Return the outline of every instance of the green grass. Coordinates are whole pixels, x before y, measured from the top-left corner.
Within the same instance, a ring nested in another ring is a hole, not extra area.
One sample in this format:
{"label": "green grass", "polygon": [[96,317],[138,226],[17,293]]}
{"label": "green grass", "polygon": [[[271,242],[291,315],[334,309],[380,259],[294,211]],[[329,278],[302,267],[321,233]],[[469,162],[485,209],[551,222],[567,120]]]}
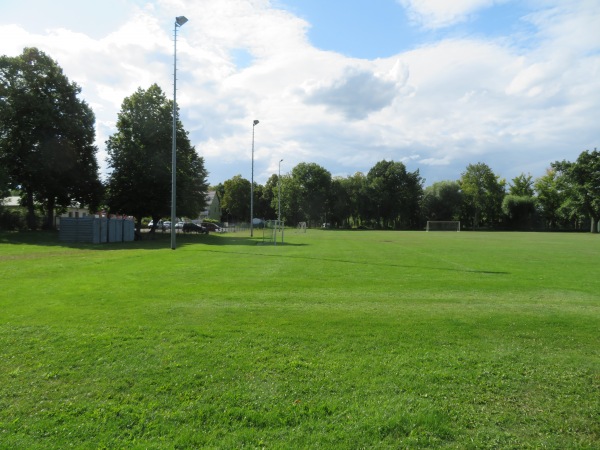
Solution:
{"label": "green grass", "polygon": [[289,230],[284,246],[256,245],[262,240],[242,234],[178,237],[178,250],[170,250],[168,236],[129,244],[65,245],[53,234],[0,234],[0,449],[8,448],[439,448],[600,448],[600,236],[585,234],[375,232],[347,232],[311,230],[301,235]]}

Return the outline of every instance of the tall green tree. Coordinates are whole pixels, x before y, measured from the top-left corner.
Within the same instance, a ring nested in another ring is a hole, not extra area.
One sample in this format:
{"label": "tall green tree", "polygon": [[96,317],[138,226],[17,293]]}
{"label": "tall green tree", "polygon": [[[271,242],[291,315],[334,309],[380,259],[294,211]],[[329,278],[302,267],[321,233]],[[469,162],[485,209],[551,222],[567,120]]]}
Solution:
{"label": "tall green tree", "polygon": [[294,226],[307,220],[305,213],[302,211],[300,202],[302,197],[301,189],[296,179],[290,174],[281,175],[281,204],[282,220],[288,224]]}
{"label": "tall green tree", "polygon": [[227,215],[229,220],[242,221],[250,221],[250,204],[251,186],[250,181],[244,178],[241,175],[237,175],[232,178],[224,182],[224,193],[222,199],[222,208]]}
{"label": "tall green tree", "polygon": [[364,218],[364,206],[369,204],[366,198],[366,178],[363,173],[359,172],[347,177],[334,177],[332,180],[330,206],[331,218],[327,220],[336,227],[356,227],[361,226]]}
{"label": "tall green tree", "polygon": [[348,200],[348,211],[349,215],[348,220],[352,226],[357,227],[362,226],[365,219],[365,214],[369,204],[369,200],[366,194],[367,179],[364,173],[360,172],[356,172],[355,174],[348,177],[343,181],[342,186],[345,189]]}
{"label": "tall green tree", "polygon": [[463,213],[472,223],[473,228],[477,228],[481,225],[494,226],[498,221],[502,212],[502,203],[505,193],[505,181],[495,174],[489,166],[484,163],[479,163],[468,165],[459,182],[464,196],[464,208]]}
{"label": "tall green tree", "polygon": [[278,215],[278,196],[279,192],[278,188],[279,184],[279,176],[276,174],[272,174],[267,181],[263,189],[259,200],[263,213],[263,217],[270,219],[276,219]]}
{"label": "tall green tree", "polygon": [[447,181],[436,182],[432,185],[425,188],[422,203],[422,214],[426,220],[459,220],[463,199],[463,195],[458,181]]}
{"label": "tall green tree", "polygon": [[409,173],[403,163],[383,160],[375,164],[367,174],[366,183],[370,205],[370,217],[380,225],[386,228],[417,228],[419,220],[420,203],[423,193],[423,182],[418,170]]}
{"label": "tall green tree", "polygon": [[534,190],[534,185],[533,178],[530,174],[526,175],[522,173],[521,174],[512,179],[509,185],[508,194],[515,196],[528,197],[533,197],[535,193]]}
{"label": "tall green tree", "polygon": [[557,172],[551,168],[546,171],[546,174],[536,179],[534,183],[534,187],[536,194],[536,201],[539,212],[545,223],[545,227],[549,229],[557,229],[561,221],[560,210],[561,206],[564,200],[564,195],[559,185]]}
{"label": "tall green tree", "polygon": [[[10,191],[10,184],[8,172],[6,168],[2,165],[0,165],[0,199],[4,198],[5,196],[9,195]],[[2,203],[0,200],[0,208],[2,207]]]}
{"label": "tall green tree", "polygon": [[218,197],[221,203],[221,210],[222,214],[219,220],[224,221],[228,221],[226,212],[222,207],[222,200],[225,192],[224,185],[223,183],[219,183],[215,186],[210,186],[208,190],[212,190],[216,191]]}
{"label": "tall green tree", "polygon": [[[107,183],[107,204],[111,212],[128,214],[136,218],[138,230],[143,216],[151,216],[155,224],[160,218],[170,216],[172,173],[171,169],[172,145],[173,104],[165,95],[158,85],[154,84],[146,90],[140,88],[132,95],[124,100],[117,121],[117,132],[107,140],[108,164],[112,170]],[[180,120],[176,120],[177,159],[176,194],[176,210],[178,216],[195,217],[206,207],[207,184],[203,158],[196,153]]]}
{"label": "tall green tree", "polygon": [[30,228],[35,227],[35,203],[40,204],[45,212],[44,226],[50,228],[54,226],[54,216],[56,209],[64,208],[78,202],[94,209],[98,206],[102,193],[102,187],[99,177],[96,157],[97,149],[94,145],[95,133],[95,116],[86,102],[78,98],[81,88],[75,83],[69,81],[57,63],[43,52],[35,48],[26,48],[21,55],[14,57],[0,56],[0,162],[6,169],[12,187],[21,189],[28,212],[28,224]]}
{"label": "tall green tree", "polygon": [[509,194],[504,197],[502,204],[502,211],[505,216],[507,222],[507,226],[512,229],[528,230],[533,227],[536,210],[536,202],[535,197]]}
{"label": "tall green tree", "polygon": [[326,221],[330,206],[331,173],[322,167],[315,163],[300,163],[292,169],[291,176],[295,193],[298,197],[298,203],[299,211],[304,221],[313,222]]}
{"label": "tall green tree", "polygon": [[254,216],[259,218],[268,220],[275,219],[277,216],[276,208],[275,210],[272,205],[274,198],[276,201],[277,197],[273,197],[272,185],[268,183],[272,183],[278,178],[274,173],[264,186],[262,184],[254,183]]}
{"label": "tall green tree", "polygon": [[533,177],[529,174],[522,173],[512,179],[508,187],[508,192],[502,202],[502,211],[507,222],[508,227],[514,229],[532,229],[536,213],[536,204]]}
{"label": "tall green tree", "polygon": [[570,187],[567,200],[571,202],[580,213],[586,216],[590,219],[590,230],[594,233],[598,233],[598,221],[600,218],[600,153],[596,149],[592,151],[587,150],[581,153],[574,163],[565,161],[552,163],[552,167],[564,176]]}
{"label": "tall green tree", "polygon": [[10,186],[8,174],[4,166],[0,165],[0,229],[4,228],[8,228],[5,222],[4,212],[5,208],[2,199],[10,194],[10,190],[9,188]]}
{"label": "tall green tree", "polygon": [[342,227],[347,227],[352,217],[352,202],[349,178],[335,177],[332,179],[331,192],[331,203],[330,207],[331,213],[331,217],[327,220],[337,228]]}

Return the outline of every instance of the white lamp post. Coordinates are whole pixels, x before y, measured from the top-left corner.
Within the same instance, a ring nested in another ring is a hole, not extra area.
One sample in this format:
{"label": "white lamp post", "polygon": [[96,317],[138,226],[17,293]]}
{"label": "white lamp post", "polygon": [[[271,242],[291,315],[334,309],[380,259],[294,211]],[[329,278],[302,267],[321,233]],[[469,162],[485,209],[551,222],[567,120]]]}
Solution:
{"label": "white lamp post", "polygon": [[252,144],[252,158],[251,181],[251,188],[250,211],[250,229],[251,237],[253,237],[253,201],[254,197],[253,190],[254,192],[253,185],[254,163],[254,129],[257,124],[259,124],[259,120],[255,120],[253,121]]}
{"label": "white lamp post", "polygon": [[[278,180],[278,226],[281,227],[282,233],[282,242],[283,240],[283,228],[281,224],[281,171],[281,162],[283,162],[283,158],[279,161]],[[275,246],[276,244],[276,238],[275,240]]]}
{"label": "white lamp post", "polygon": [[176,53],[177,29],[186,23],[189,20],[184,16],[179,16],[175,18],[174,33],[174,58],[173,107],[172,145],[172,185],[171,208],[171,249],[176,250],[176,227],[175,229],[176,221],[176,137],[177,115],[176,92],[176,74],[177,70],[176,61]]}

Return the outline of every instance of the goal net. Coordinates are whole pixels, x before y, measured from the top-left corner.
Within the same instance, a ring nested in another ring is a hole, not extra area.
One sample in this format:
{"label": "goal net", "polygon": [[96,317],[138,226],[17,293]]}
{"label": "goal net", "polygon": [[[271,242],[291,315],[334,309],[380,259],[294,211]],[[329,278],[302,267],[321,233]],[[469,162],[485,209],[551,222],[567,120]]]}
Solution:
{"label": "goal net", "polygon": [[432,231],[451,231],[460,232],[460,221],[427,221],[426,230],[427,232]]}
{"label": "goal net", "polygon": [[263,239],[263,243],[267,243],[270,241],[273,245],[277,245],[278,238],[278,234],[279,236],[280,243],[283,244],[284,236],[284,222],[276,220],[268,220],[264,222]]}

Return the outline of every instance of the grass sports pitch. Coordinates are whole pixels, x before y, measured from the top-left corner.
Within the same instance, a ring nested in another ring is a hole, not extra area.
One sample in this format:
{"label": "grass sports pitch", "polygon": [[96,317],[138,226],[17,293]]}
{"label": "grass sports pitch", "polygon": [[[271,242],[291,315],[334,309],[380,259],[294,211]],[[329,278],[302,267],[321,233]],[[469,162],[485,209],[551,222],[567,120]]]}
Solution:
{"label": "grass sports pitch", "polygon": [[433,448],[600,448],[600,236],[587,234],[532,233],[443,233],[310,230],[302,233],[287,231],[284,245],[257,245],[262,239],[242,234],[178,236],[176,252],[169,249],[169,236],[129,244],[73,245],[59,243],[56,233],[0,233],[0,449],[8,448]]}

